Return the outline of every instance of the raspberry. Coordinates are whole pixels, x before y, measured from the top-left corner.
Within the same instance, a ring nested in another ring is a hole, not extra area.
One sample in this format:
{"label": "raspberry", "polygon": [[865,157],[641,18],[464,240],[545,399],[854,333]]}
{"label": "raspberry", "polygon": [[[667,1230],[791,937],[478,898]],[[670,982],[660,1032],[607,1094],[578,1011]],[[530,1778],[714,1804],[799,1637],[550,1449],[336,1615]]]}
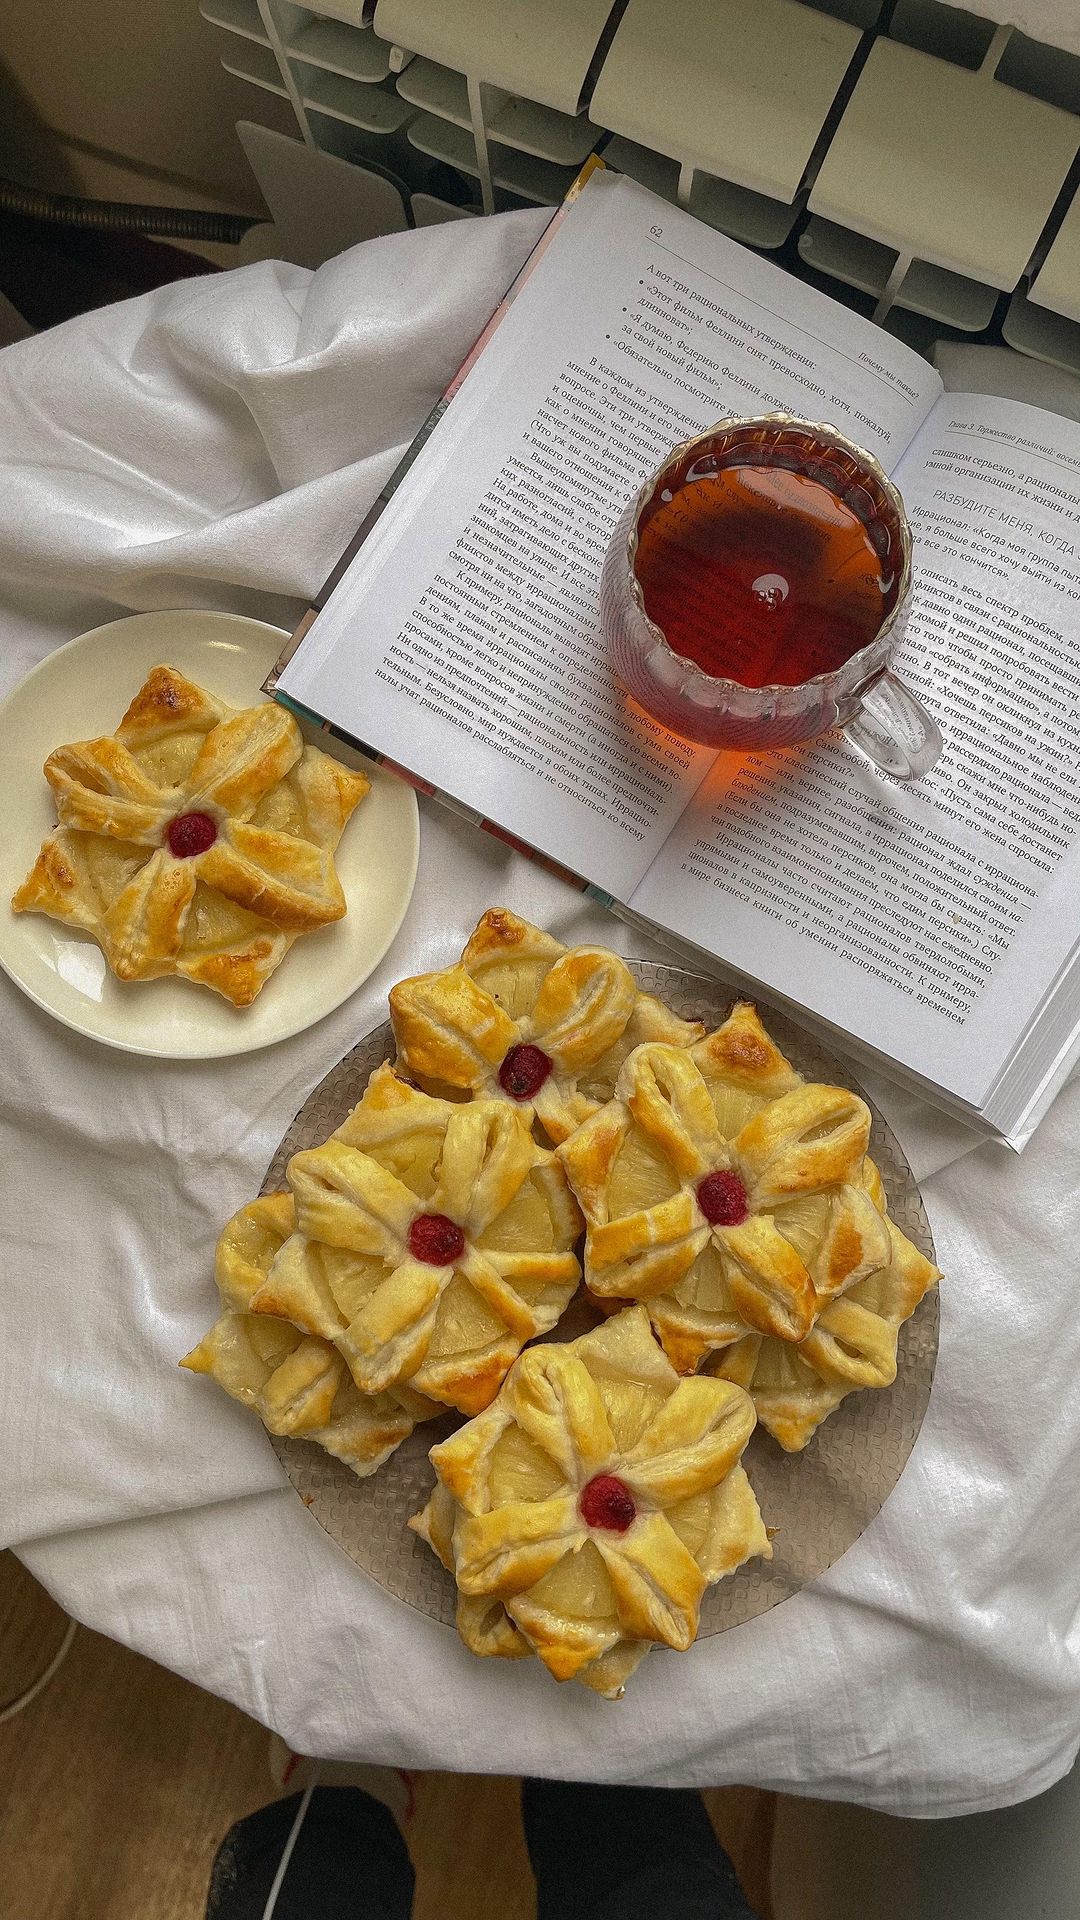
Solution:
{"label": "raspberry", "polygon": [[459,1225],[443,1214],[422,1214],[413,1219],[408,1232],[408,1248],[415,1259],[437,1266],[450,1266],[460,1258],[465,1246],[464,1235]]}
{"label": "raspberry", "polygon": [[631,1526],[637,1515],[636,1505],[630,1491],[617,1476],[602,1474],[596,1476],[587,1483],[580,1496],[579,1507],[582,1517],[589,1527],[624,1533]]}
{"label": "raspberry", "polygon": [[533,1044],[517,1044],[508,1051],[500,1067],[498,1078],[503,1091],[513,1099],[524,1102],[533,1098],[552,1070],[552,1062],[543,1050]]}
{"label": "raspberry", "polygon": [[166,836],[170,851],[177,858],[193,857],[207,851],[214,843],[218,834],[217,824],[211,816],[200,810],[177,815],[168,825]]}
{"label": "raspberry", "polygon": [[719,1170],[705,1177],[696,1189],[698,1203],[707,1221],[712,1225],[734,1226],[743,1222],[748,1216],[747,1194],[742,1180],[736,1172],[729,1170]]}

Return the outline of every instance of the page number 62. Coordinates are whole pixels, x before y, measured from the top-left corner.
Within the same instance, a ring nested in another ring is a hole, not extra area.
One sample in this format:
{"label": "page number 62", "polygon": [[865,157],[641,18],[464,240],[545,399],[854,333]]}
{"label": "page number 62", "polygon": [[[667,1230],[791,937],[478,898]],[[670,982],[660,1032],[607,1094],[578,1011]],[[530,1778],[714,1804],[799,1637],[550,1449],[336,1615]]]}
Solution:
{"label": "page number 62", "polygon": [[663,230],[661,226],[655,224],[650,226],[649,231],[652,236],[657,237],[661,236]]}

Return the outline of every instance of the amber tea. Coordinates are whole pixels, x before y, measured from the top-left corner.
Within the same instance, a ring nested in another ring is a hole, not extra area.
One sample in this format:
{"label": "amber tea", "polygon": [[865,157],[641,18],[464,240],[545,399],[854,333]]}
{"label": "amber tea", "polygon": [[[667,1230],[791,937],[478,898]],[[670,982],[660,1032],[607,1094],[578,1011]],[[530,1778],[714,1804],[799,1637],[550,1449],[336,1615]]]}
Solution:
{"label": "amber tea", "polygon": [[687,740],[719,749],[770,749],[809,741],[837,729],[881,771],[901,780],[926,774],[941,752],[942,736],[931,716],[891,670],[892,657],[906,630],[911,596],[911,541],[902,499],[874,456],[829,425],[777,413],[726,420],[675,448],[626,505],[611,534],[600,582],[600,622],[614,679],[647,716]]}
{"label": "amber tea", "polygon": [[776,684],[795,686],[838,669],[874,639],[895,602],[899,583],[894,561],[883,562],[877,546],[890,553],[868,497],[860,488],[841,489],[844,481],[809,458],[804,465],[736,463],[725,465],[701,456],[700,446],[651,499],[641,514],[634,567],[647,614],[662,631],[671,649],[709,674],[755,688]]}

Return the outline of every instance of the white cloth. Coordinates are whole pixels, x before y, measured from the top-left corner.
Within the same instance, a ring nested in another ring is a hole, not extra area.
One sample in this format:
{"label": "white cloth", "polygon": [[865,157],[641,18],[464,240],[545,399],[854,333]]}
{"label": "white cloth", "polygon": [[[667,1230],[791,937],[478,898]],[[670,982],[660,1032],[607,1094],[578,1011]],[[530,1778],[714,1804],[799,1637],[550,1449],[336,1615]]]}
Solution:
{"label": "white cloth", "polygon": [[[654,1654],[617,1707],[552,1681],[535,1663],[478,1662],[452,1634],[384,1594],[344,1558],[297,1501],[256,1421],[175,1364],[213,1317],[212,1248],[222,1222],[256,1190],[272,1150],[309,1089],[383,1013],[393,978],[449,960],[483,908],[503,901],[563,935],[642,944],[548,875],[435,806],[426,806],[418,888],[400,935],[378,973],[338,1012],[287,1044],[212,1065],[147,1062],[75,1037],[1,981],[0,1147],[7,1200],[0,1339],[3,1473],[0,1534],[74,1615],[232,1699],[308,1753],[416,1766],[675,1783],[756,1782],[916,1814],[960,1813],[1033,1795],[1069,1767],[1080,1733],[1080,1324],[1074,1306],[1080,1191],[1075,1175],[1080,1086],[1070,1086],[1019,1161],[885,1085],[876,1089],[920,1174],[944,1272],[940,1370],[912,1462],[880,1516],[829,1575],[764,1618],[676,1655]],[[64,326],[0,353],[0,667],[7,687],[58,642],[123,610],[199,603],[285,619],[316,588],[538,232],[544,215],[525,213],[373,241],[310,273],[271,263],[175,286]]]}

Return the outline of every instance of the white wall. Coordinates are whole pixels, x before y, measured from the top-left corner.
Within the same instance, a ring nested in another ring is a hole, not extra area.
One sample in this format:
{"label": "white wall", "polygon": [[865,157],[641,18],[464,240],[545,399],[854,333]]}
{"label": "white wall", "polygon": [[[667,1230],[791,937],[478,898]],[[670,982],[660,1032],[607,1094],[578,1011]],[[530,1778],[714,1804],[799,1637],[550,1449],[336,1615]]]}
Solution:
{"label": "white wall", "polygon": [[4,133],[1,170],[23,183],[59,191],[168,204],[219,205],[259,213],[261,203],[233,130],[236,119],[256,119],[295,135],[295,120],[287,104],[224,73],[218,58],[222,38],[199,16],[197,0],[0,0],[0,109]]}

